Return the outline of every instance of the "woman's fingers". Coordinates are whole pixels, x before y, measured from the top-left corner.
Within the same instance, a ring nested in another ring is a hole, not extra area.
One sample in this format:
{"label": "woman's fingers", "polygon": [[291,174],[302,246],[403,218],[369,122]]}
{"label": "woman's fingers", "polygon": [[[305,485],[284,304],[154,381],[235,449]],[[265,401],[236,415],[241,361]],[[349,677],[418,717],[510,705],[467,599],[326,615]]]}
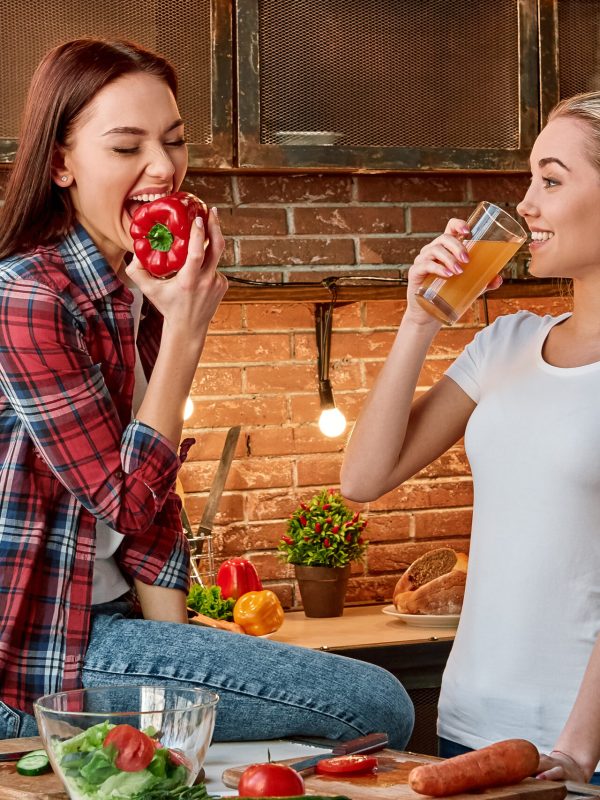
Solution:
{"label": "woman's fingers", "polygon": [[501,275],[497,275],[489,283],[484,291],[489,291],[498,289],[503,283],[503,279]]}
{"label": "woman's fingers", "polygon": [[143,294],[146,294],[156,282],[158,279],[150,275],[150,274],[142,265],[136,255],[133,255],[132,259],[129,264],[125,267],[125,271],[129,278],[141,289]]}
{"label": "woman's fingers", "polygon": [[[192,225],[186,262],[178,274],[181,275],[182,280],[198,278],[205,272],[215,272],[224,248],[225,244],[216,213],[216,209],[210,209],[206,230],[201,217],[197,217]],[[205,243],[208,238],[208,243],[205,248]]]}
{"label": "woman's fingers", "polygon": [[557,766],[536,775],[535,777],[540,780],[558,781],[566,779],[562,765],[561,766]]}
{"label": "woman's fingers", "polygon": [[448,268],[456,272],[462,271],[462,266],[467,263],[469,259],[467,250],[461,240],[454,235],[448,233],[444,233],[423,247],[416,259],[415,263],[422,261],[438,261]]}
{"label": "woman's fingers", "polygon": [[466,221],[458,218],[452,218],[447,222],[444,233],[460,238],[467,236],[470,232],[470,228],[468,226]]}
{"label": "woman's fingers", "polygon": [[211,254],[217,258],[217,263],[223,252],[225,245],[224,237],[223,237],[218,218],[216,206],[209,211],[208,224],[208,230],[209,246],[211,250]]}
{"label": "woman's fingers", "polygon": [[552,780],[556,781],[565,780],[572,780],[578,782],[586,782],[587,780],[583,770],[575,760],[565,754],[553,751],[552,755],[540,754],[538,771],[535,777],[541,780]]}

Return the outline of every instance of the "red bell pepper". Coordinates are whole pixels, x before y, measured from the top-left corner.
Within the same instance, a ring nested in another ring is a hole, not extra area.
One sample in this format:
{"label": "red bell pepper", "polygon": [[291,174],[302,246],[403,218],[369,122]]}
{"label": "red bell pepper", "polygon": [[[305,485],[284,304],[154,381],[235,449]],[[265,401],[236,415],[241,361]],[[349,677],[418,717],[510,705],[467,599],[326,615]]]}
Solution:
{"label": "red bell pepper", "polygon": [[217,584],[221,589],[221,594],[223,598],[233,598],[237,600],[241,595],[254,591],[262,591],[263,587],[255,567],[251,562],[246,559],[239,557],[233,557],[223,562],[218,571],[216,580]]}
{"label": "red bell pepper", "polygon": [[[186,192],[178,192],[144,204],[135,211],[130,229],[135,252],[143,267],[155,277],[164,278],[173,275],[182,267],[186,260],[192,223],[197,216],[202,216],[206,230],[208,219],[208,209],[205,203],[194,195]],[[208,239],[205,239],[204,247],[208,246]]]}

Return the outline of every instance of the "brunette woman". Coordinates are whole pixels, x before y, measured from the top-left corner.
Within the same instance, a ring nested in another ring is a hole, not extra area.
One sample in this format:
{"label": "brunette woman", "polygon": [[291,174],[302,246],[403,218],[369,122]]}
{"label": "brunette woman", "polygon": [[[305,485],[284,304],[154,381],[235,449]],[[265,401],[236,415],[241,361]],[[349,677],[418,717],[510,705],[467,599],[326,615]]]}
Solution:
{"label": "brunette woman", "polygon": [[220,694],[215,739],[257,739],[305,734],[344,739],[383,729],[396,747],[406,744],[414,718],[409,698],[394,676],[371,665],[237,634],[187,625],[186,602],[190,555],[180,521],[180,502],[172,489],[189,441],[180,446],[185,403],[211,321],[228,284],[216,268],[224,245],[214,208],[208,222],[209,246],[205,254],[202,220],[195,220],[186,263],[173,279],[157,280],[145,272],[135,258],[124,266],[133,244],[129,232],[132,212],[140,203],[178,191],[188,166],[184,127],[176,102],[176,78],[172,67],[162,58],[132,43],[84,39],[61,44],[44,58],[33,78],[24,115],[21,139],[0,220],[0,738],[34,734],[32,702],[41,695],[63,689],[127,683],[188,684],[214,689]]}

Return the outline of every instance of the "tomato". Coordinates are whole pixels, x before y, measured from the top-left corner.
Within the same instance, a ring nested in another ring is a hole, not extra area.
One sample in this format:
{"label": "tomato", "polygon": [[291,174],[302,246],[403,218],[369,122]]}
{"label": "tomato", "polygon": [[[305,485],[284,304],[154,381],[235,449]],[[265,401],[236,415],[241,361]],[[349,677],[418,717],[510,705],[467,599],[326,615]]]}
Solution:
{"label": "tomato", "polygon": [[156,749],[152,739],[141,731],[127,724],[120,724],[111,729],[104,740],[103,747],[114,746],[118,752],[114,763],[117,768],[126,772],[135,772],[145,769],[150,763]]}
{"label": "tomato", "polygon": [[182,765],[183,766],[190,771],[192,770],[193,766],[187,756],[179,750],[169,748],[168,752],[171,763],[176,766]]}
{"label": "tomato", "polygon": [[338,774],[361,773],[373,771],[377,766],[378,762],[375,756],[356,754],[350,754],[319,761],[316,765],[315,770],[318,774]]}
{"label": "tomato", "polygon": [[289,766],[283,764],[269,763],[255,764],[247,768],[242,774],[238,787],[239,796],[252,797],[286,797],[304,795],[305,791],[303,777]]}

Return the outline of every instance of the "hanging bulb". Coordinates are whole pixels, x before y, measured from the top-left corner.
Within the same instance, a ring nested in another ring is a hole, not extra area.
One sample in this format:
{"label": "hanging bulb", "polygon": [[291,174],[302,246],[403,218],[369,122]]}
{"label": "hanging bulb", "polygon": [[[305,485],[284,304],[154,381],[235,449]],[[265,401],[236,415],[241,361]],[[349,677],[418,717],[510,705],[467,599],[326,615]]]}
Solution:
{"label": "hanging bulb", "polygon": [[183,417],[184,421],[188,419],[192,416],[194,409],[194,404],[190,396],[186,400],[184,408]]}
{"label": "hanging bulb", "polygon": [[325,436],[332,438],[340,436],[346,430],[346,419],[343,413],[337,407],[324,409],[321,413],[318,424],[321,431]]}
{"label": "hanging bulb", "polygon": [[319,389],[320,405],[322,410],[319,420],[319,428],[324,435],[333,438],[341,435],[344,431],[346,427],[346,419],[343,413],[336,407],[330,382],[328,379],[319,381]]}

